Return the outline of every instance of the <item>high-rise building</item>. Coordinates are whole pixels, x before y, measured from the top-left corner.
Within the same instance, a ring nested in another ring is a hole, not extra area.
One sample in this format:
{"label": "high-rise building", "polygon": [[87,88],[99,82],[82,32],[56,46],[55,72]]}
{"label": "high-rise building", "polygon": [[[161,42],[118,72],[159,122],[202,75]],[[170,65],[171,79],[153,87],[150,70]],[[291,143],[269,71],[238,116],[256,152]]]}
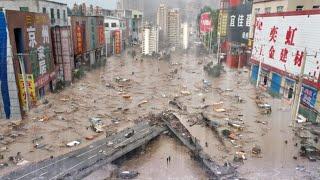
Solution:
{"label": "high-rise building", "polygon": [[168,12],[168,41],[170,46],[175,47],[179,47],[180,45],[180,18],[179,9],[170,9]]}
{"label": "high-rise building", "polygon": [[157,24],[164,35],[168,34],[167,33],[167,30],[168,26],[167,28],[168,14],[168,7],[164,4],[160,4],[160,5],[157,11]]}
{"label": "high-rise building", "polygon": [[189,38],[188,40],[189,34],[188,23],[184,22],[186,23],[182,23],[181,26],[181,32],[182,36],[181,38],[182,42],[181,45],[182,43],[182,48],[184,49],[188,49],[188,44]]}
{"label": "high-rise building", "polygon": [[142,11],[143,13],[144,7],[144,1],[142,0],[118,0],[117,5],[117,9],[128,10],[135,10]]}
{"label": "high-rise building", "polygon": [[143,29],[142,54],[145,55],[151,55],[154,53],[158,53],[159,51],[159,29],[157,26],[145,25],[144,29]]}

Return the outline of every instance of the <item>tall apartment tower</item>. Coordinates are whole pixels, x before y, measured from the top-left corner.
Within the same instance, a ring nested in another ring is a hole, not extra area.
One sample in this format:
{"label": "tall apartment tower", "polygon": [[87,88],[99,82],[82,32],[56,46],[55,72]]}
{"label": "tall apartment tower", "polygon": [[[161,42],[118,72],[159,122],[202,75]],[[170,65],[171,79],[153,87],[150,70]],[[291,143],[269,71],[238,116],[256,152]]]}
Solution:
{"label": "tall apartment tower", "polygon": [[168,26],[167,28],[168,22],[167,24],[168,18],[168,7],[164,4],[160,4],[160,5],[157,11],[157,24],[165,36],[167,35],[167,30]]}
{"label": "tall apartment tower", "polygon": [[142,53],[144,55],[151,55],[154,53],[158,53],[159,51],[159,29],[157,26],[145,25],[143,30]]}
{"label": "tall apartment tower", "polygon": [[126,10],[135,10],[142,11],[143,13],[144,9],[144,0],[118,0],[117,5],[117,9]]}
{"label": "tall apartment tower", "polygon": [[168,12],[168,41],[170,46],[175,47],[180,47],[180,18],[179,9],[170,9]]}

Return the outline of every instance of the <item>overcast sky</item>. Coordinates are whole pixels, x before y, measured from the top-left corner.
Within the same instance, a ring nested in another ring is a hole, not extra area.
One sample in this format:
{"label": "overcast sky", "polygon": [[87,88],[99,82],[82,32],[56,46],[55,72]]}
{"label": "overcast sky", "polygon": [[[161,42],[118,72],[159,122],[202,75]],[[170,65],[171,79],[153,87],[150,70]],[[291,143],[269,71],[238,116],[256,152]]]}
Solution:
{"label": "overcast sky", "polygon": [[116,7],[116,0],[51,0],[54,1],[65,3],[67,3],[69,7],[71,7],[72,8],[74,3],[77,2],[78,4],[84,2],[87,4],[97,5],[107,9],[115,9]]}

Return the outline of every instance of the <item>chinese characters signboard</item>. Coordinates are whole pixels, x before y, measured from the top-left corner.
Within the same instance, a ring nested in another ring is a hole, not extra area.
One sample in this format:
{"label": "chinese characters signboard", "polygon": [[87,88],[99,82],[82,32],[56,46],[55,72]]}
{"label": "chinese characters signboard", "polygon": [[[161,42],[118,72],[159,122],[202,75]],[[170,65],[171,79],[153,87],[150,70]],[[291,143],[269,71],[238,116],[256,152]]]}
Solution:
{"label": "chinese characters signboard", "polygon": [[[26,74],[26,79],[27,89],[29,97],[29,101],[30,101],[32,105],[35,105],[37,101],[37,99],[35,91],[35,86],[34,79],[32,74]],[[26,94],[25,89],[24,82],[23,78],[21,74],[19,74],[19,87],[21,103],[23,109],[27,108],[26,107]]]}
{"label": "chinese characters signboard", "polygon": [[114,32],[115,44],[115,54],[121,54],[121,40],[120,31],[118,30]]}
{"label": "chinese characters signboard", "polygon": [[246,3],[242,3],[237,6],[234,7],[229,10],[228,29],[228,40],[232,42],[237,42],[247,44],[249,36],[249,32],[251,23],[251,10],[252,6],[251,2],[243,1]]}
{"label": "chinese characters signboard", "polygon": [[101,45],[105,44],[105,37],[104,26],[103,25],[99,25],[98,31],[99,35],[98,34],[99,40],[99,44]]}
{"label": "chinese characters signboard", "polygon": [[82,33],[83,35],[82,30],[82,29],[81,25],[77,24],[76,27],[76,35],[75,33],[76,39],[76,50],[77,54],[79,54],[83,53],[83,40]]}
{"label": "chinese characters signboard", "polygon": [[311,79],[318,80],[320,69],[320,57],[317,52],[320,46],[320,39],[318,27],[320,24],[320,14],[314,14],[312,15],[300,15],[280,16],[258,17],[256,19],[254,41],[252,53],[252,59],[263,62],[265,64],[292,75],[300,75],[302,63],[304,56],[304,51],[306,47],[308,55],[304,73]]}
{"label": "chinese characters signboard", "polygon": [[211,32],[212,30],[212,23],[211,19],[210,14],[209,12],[206,12],[202,14],[201,15],[199,24],[200,28],[200,32],[203,33]]}

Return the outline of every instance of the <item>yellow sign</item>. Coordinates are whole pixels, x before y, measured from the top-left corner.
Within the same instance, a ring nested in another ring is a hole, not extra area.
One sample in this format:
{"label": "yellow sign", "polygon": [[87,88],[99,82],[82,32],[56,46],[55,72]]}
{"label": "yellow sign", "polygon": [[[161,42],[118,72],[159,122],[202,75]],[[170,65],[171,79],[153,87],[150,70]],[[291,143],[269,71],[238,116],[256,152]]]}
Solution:
{"label": "yellow sign", "polygon": [[218,31],[222,37],[227,35],[227,29],[228,13],[226,12],[221,12],[220,11],[219,16]]}
{"label": "yellow sign", "polygon": [[[34,78],[32,74],[26,74],[26,78],[27,90],[29,97],[29,103],[31,103],[31,105],[35,105],[37,101],[37,99],[35,91],[35,87]],[[27,102],[26,98],[26,94],[25,89],[23,77],[20,73],[19,76],[19,85],[20,97],[22,105],[22,108],[25,109],[26,107]]]}

